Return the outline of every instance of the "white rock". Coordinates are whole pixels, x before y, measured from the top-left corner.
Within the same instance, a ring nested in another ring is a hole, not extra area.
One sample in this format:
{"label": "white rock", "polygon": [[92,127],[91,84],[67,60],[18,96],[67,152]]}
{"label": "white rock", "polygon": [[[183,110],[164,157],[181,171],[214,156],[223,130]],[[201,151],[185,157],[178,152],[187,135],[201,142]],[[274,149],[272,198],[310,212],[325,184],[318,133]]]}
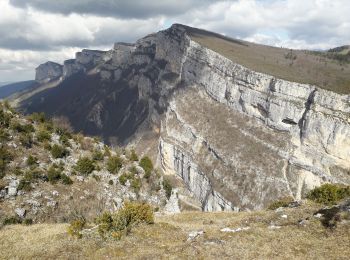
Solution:
{"label": "white rock", "polygon": [[26,210],[23,208],[17,208],[16,207],[15,212],[20,218],[24,218],[26,213]]}
{"label": "white rock", "polygon": [[242,231],[247,230],[251,229],[249,228],[251,227],[239,227],[235,229],[232,229],[227,227],[222,229],[219,231],[224,232],[231,232],[233,233]]}
{"label": "white rock", "polygon": [[204,234],[204,231],[202,230],[198,231],[193,231],[189,233],[187,241],[189,241],[193,240],[199,236]]}

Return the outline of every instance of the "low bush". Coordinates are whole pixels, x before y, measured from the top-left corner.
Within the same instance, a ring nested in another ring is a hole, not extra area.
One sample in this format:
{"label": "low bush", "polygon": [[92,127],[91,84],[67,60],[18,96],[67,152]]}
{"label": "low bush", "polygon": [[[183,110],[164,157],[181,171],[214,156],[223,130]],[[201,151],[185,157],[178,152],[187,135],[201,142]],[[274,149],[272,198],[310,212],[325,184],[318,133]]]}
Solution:
{"label": "low bush", "polygon": [[38,164],[38,159],[35,157],[31,155],[29,155],[26,161],[27,166],[34,166]]}
{"label": "low bush", "polygon": [[140,191],[142,184],[141,180],[139,179],[141,178],[134,178],[131,180],[131,184],[130,185],[133,189],[135,193],[138,193]]}
{"label": "low bush", "polygon": [[285,197],[271,203],[268,207],[269,210],[274,210],[281,207],[287,207],[294,201],[293,198],[289,197]]}
{"label": "low bush", "polygon": [[5,175],[5,171],[7,167],[7,164],[13,159],[13,155],[6,147],[0,146],[0,179],[4,177]]}
{"label": "low bush", "polygon": [[113,185],[114,184],[113,180],[109,180],[108,183],[109,185]]}
{"label": "low bush", "polygon": [[56,183],[60,180],[61,180],[62,176],[61,170],[53,166],[51,166],[48,170],[47,175],[48,179],[51,184],[55,184]]}
{"label": "low bush", "polygon": [[52,154],[53,158],[57,159],[58,158],[62,158],[69,155],[69,151],[64,148],[64,147],[60,145],[54,144],[51,148],[51,156]]}
{"label": "low bush", "polygon": [[153,169],[153,164],[150,158],[146,156],[144,157],[140,160],[140,161],[139,165],[144,169],[145,173],[144,177],[147,179],[149,178]]}
{"label": "low bush", "polygon": [[97,150],[94,150],[93,154],[92,155],[92,159],[95,161],[103,161],[104,157],[104,155],[101,151]]}
{"label": "low bush", "polygon": [[172,190],[172,186],[169,180],[168,179],[164,179],[163,182],[163,188],[165,191],[167,199],[169,199],[171,196]]}
{"label": "low bush", "polygon": [[22,224],[27,225],[32,225],[33,224],[33,220],[31,218],[27,218],[23,220],[22,223]]}
{"label": "low bush", "polygon": [[83,157],[79,159],[75,168],[79,173],[84,175],[88,175],[94,171],[95,167],[94,163],[90,158],[86,157]]}
{"label": "low bush", "polygon": [[121,175],[120,175],[118,179],[119,179],[120,185],[121,183],[124,187],[128,179],[128,175],[124,173]]}
{"label": "low bush", "polygon": [[34,142],[33,141],[32,135],[29,133],[24,132],[19,135],[19,140],[22,145],[27,148],[31,148]]}
{"label": "low bush", "polygon": [[9,140],[10,140],[10,134],[8,133],[6,129],[1,129],[0,127],[0,142],[5,142]]}
{"label": "low bush", "polygon": [[73,184],[73,182],[71,178],[65,174],[61,174],[61,179],[63,184],[65,185],[69,185]]}
{"label": "low bush", "polygon": [[133,161],[138,161],[138,157],[134,149],[132,151],[131,149],[130,160]]}
{"label": "low bush", "polygon": [[22,220],[17,216],[12,216],[10,217],[6,217],[3,221],[3,225],[11,225],[18,224],[22,223]]}
{"label": "low bush", "polygon": [[107,212],[102,214],[96,221],[99,226],[98,230],[100,235],[105,238],[110,237],[117,239],[121,238],[123,234],[128,234],[131,228],[136,226],[140,224],[154,224],[154,215],[152,207],[148,204],[136,202],[126,202],[123,207],[114,214]]}
{"label": "low bush", "polygon": [[42,113],[37,113],[35,112],[28,116],[28,120],[29,118],[30,120],[38,123],[42,123],[46,122],[46,118],[45,113],[41,112]]}
{"label": "low bush", "polygon": [[122,167],[123,164],[121,163],[123,162],[121,158],[118,156],[113,156],[109,158],[107,162],[107,169],[110,173],[117,174]]}
{"label": "low bush", "polygon": [[74,220],[72,221],[67,229],[68,234],[79,239],[82,238],[82,234],[81,232],[85,226],[86,224],[86,220],[82,218],[80,219]]}
{"label": "low bush", "polygon": [[321,185],[321,186],[314,189],[309,192],[306,197],[311,200],[316,202],[319,203],[327,205],[332,205],[347,197],[350,197],[350,186],[342,186],[334,184],[330,184],[329,183]]}
{"label": "low bush", "polygon": [[11,121],[11,125],[10,128],[20,133],[28,133],[35,132],[35,130],[32,124],[22,124],[17,121],[13,121],[12,123]]}
{"label": "low bush", "polygon": [[39,142],[43,142],[47,141],[47,142],[51,141],[51,133],[49,131],[42,129],[40,129],[37,133],[36,135],[38,143]]}
{"label": "low bush", "polygon": [[31,191],[32,189],[31,182],[25,179],[21,179],[17,188],[19,190],[27,191]]}

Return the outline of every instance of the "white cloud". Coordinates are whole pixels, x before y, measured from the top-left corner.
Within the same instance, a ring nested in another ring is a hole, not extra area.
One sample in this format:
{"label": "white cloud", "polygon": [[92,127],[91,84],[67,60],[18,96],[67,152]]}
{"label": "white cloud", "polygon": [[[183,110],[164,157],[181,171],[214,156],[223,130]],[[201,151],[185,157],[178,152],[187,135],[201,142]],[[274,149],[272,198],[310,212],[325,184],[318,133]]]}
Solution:
{"label": "white cloud", "polygon": [[[350,9],[350,0],[262,0],[202,1],[188,0],[184,1],[166,0],[157,5],[158,1],[138,1],[138,6],[135,1],[107,0],[100,1],[84,0],[71,1],[63,0],[53,2],[40,0],[25,1],[19,0],[11,0],[18,5],[12,6],[9,0],[0,0],[0,81],[10,80],[12,74],[17,76],[16,71],[21,72],[21,79],[33,75],[34,67],[47,60],[55,60],[60,62],[74,56],[74,52],[82,48],[110,48],[115,41],[125,41],[132,42],[149,33],[163,29],[165,25],[174,22],[182,23],[224,34],[233,37],[270,45],[294,48],[325,49],[350,43],[350,19],[348,13]],[[110,12],[104,17],[104,10],[100,9],[101,5],[112,10],[118,6],[118,12],[113,17]],[[57,3],[65,5],[55,10]]]}

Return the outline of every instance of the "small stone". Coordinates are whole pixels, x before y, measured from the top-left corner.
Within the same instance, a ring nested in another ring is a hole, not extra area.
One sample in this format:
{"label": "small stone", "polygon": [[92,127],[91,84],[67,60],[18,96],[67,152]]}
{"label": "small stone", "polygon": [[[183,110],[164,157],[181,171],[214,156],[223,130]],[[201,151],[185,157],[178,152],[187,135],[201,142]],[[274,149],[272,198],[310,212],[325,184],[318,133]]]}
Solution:
{"label": "small stone", "polygon": [[318,213],[313,216],[316,218],[321,218],[323,215],[324,214]]}
{"label": "small stone", "polygon": [[53,192],[52,190],[52,195],[55,196],[59,196],[59,192],[55,190]]}
{"label": "small stone", "polygon": [[279,229],[282,227],[280,226],[271,225],[267,228],[272,229]]}
{"label": "small stone", "polygon": [[280,216],[282,217],[280,218],[284,218],[287,219],[289,217],[285,214]]}
{"label": "small stone", "polygon": [[232,229],[227,227],[222,229],[219,231],[224,232],[231,232],[233,233],[242,231],[247,230],[251,229],[249,228],[251,227],[238,227],[240,228]]}
{"label": "small stone", "polygon": [[15,212],[20,218],[24,218],[26,213],[26,210],[23,208],[17,208],[16,207]]}
{"label": "small stone", "polygon": [[204,234],[204,231],[202,230],[198,231],[193,231],[189,233],[187,241],[190,241],[194,239],[203,234]]}
{"label": "small stone", "polygon": [[282,207],[280,207],[276,209],[275,212],[283,212],[284,210],[284,208]]}
{"label": "small stone", "polygon": [[46,205],[48,206],[46,207],[49,207],[56,208],[58,203],[56,202],[58,201],[48,201]]}

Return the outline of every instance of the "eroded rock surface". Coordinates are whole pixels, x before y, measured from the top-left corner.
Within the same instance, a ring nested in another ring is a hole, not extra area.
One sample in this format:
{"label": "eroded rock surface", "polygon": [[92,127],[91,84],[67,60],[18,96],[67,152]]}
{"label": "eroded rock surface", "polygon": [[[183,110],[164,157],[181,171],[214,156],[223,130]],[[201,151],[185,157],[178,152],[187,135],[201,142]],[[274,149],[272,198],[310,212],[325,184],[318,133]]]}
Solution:
{"label": "eroded rock surface", "polygon": [[[77,129],[108,138],[115,136],[120,143],[139,140],[143,133],[150,131],[156,133],[152,138],[153,142],[159,142],[159,156],[162,168],[166,174],[174,174],[181,178],[206,211],[249,209],[259,209],[280,197],[291,196],[298,200],[308,190],[325,182],[350,183],[350,96],[337,94],[311,85],[290,82],[248,69],[194,42],[187,34],[184,26],[174,25],[170,29],[146,36],[133,44],[117,43],[109,52],[89,52],[85,50],[77,56],[75,60],[66,61],[63,70],[67,89],[74,83],[76,90],[56,93],[61,96],[59,108],[54,103],[54,94],[40,94],[22,105],[30,112],[48,109],[53,114],[64,114],[77,124]],[[80,81],[72,80],[81,72]],[[85,100],[84,105],[78,100]]]}

